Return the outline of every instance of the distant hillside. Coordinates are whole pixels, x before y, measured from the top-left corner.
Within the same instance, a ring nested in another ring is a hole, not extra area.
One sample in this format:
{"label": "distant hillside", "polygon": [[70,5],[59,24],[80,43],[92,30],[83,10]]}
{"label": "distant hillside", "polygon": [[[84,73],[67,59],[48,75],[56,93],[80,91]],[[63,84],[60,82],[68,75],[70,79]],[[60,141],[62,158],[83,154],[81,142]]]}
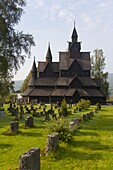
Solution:
{"label": "distant hillside", "polygon": [[15,91],[20,90],[21,87],[24,81],[25,80],[16,80],[15,82],[14,89]]}

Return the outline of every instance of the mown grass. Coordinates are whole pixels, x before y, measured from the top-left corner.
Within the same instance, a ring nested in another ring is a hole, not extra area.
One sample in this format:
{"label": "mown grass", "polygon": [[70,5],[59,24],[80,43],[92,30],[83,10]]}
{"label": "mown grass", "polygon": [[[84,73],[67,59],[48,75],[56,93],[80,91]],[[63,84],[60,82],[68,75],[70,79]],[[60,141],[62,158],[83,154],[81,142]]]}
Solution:
{"label": "mown grass", "polygon": [[[45,153],[47,134],[47,129],[46,129],[43,121],[44,117],[40,118],[35,118],[35,123],[34,121],[35,127],[33,128],[29,128],[25,129],[23,125],[24,125],[24,119],[19,122],[20,129],[20,133],[12,136],[8,135],[4,135],[4,133],[9,127],[9,123],[15,118],[7,115],[3,118],[0,117],[0,170],[7,170],[9,167],[14,168],[18,167],[19,163],[19,156],[23,154],[26,151],[33,147],[39,147],[41,150],[41,170],[66,170],[64,169],[71,170],[113,170],[113,160],[112,162],[113,154],[113,106],[103,106],[101,110],[96,113],[95,116],[86,122],[82,123],[80,127],[77,131],[73,137],[73,141],[70,144],[60,143],[59,150],[55,153],[47,157],[46,158]],[[68,117],[81,117],[86,111],[78,113],[74,113]]]}

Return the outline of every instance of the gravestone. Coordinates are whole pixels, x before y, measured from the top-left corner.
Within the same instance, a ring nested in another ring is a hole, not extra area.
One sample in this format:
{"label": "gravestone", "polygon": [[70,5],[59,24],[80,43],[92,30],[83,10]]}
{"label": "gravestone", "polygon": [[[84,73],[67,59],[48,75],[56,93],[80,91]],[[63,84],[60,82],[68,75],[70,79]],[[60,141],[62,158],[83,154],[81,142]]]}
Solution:
{"label": "gravestone", "polygon": [[34,110],[34,107],[32,103],[30,106],[31,111],[32,110]]}
{"label": "gravestone", "polygon": [[33,117],[32,116],[28,116],[25,120],[25,127],[33,127]]}
{"label": "gravestone", "polygon": [[59,133],[53,133],[49,135],[48,135],[46,149],[46,154],[49,154],[50,152],[54,152],[58,149],[59,143]]}
{"label": "gravestone", "polygon": [[55,120],[57,120],[57,118],[56,114],[52,114],[52,118]]}
{"label": "gravestone", "polygon": [[15,119],[18,120],[18,107],[14,109]]}
{"label": "gravestone", "polygon": [[44,116],[44,114],[42,110],[40,113],[40,116]]}
{"label": "gravestone", "polygon": [[34,148],[30,149],[27,153],[26,151],[23,155],[20,156],[20,163],[19,170],[40,170],[40,149],[38,148]]}
{"label": "gravestone", "polygon": [[20,119],[23,119],[24,110],[22,105],[20,105]]}
{"label": "gravestone", "polygon": [[87,113],[87,117],[89,120],[91,116],[90,113]]}
{"label": "gravestone", "polygon": [[69,128],[73,128],[75,126],[75,122],[70,122],[69,124]]}
{"label": "gravestone", "polygon": [[5,112],[6,111],[2,110],[0,112],[0,117],[4,117]]}
{"label": "gravestone", "polygon": [[12,109],[12,103],[10,103],[9,110],[11,113]]}
{"label": "gravestone", "polygon": [[83,114],[83,121],[86,121],[87,119],[87,114]]}
{"label": "gravestone", "polygon": [[56,105],[53,107],[56,109],[59,107]]}
{"label": "gravestone", "polygon": [[43,110],[44,114],[46,110],[46,107],[44,107]]}
{"label": "gravestone", "polygon": [[38,117],[40,116],[39,112],[36,112],[35,116]]}
{"label": "gravestone", "polygon": [[98,109],[96,108],[92,111],[95,113],[97,113]]}
{"label": "gravestone", "polygon": [[74,113],[78,112],[76,111],[78,110],[74,109]]}
{"label": "gravestone", "polygon": [[80,122],[78,118],[74,118],[73,121],[74,123],[75,121],[75,125],[78,126],[79,126]]}
{"label": "gravestone", "polygon": [[94,114],[93,112],[90,112],[90,115],[91,117],[95,115]]}
{"label": "gravestone", "polygon": [[49,121],[50,119],[49,113],[47,112],[45,112],[45,121]]}
{"label": "gravestone", "polygon": [[19,122],[17,121],[13,122],[10,122],[10,132],[12,132],[17,133],[19,130]]}

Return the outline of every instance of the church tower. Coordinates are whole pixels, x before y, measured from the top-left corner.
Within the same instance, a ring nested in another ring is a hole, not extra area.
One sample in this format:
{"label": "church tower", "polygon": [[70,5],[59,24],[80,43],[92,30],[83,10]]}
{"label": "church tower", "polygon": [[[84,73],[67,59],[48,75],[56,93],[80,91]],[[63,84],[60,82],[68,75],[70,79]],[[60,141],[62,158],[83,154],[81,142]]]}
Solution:
{"label": "church tower", "polygon": [[74,26],[71,38],[72,40],[73,41],[69,42],[69,46],[70,58],[79,58],[80,56],[81,44],[82,43],[78,42],[78,35],[75,27],[75,23],[74,22]]}
{"label": "church tower", "polygon": [[77,32],[75,27],[75,23],[74,26],[73,32],[71,38],[72,38],[72,42],[76,41],[77,42],[78,37]]}
{"label": "church tower", "polygon": [[52,62],[52,56],[50,46],[50,42],[48,45],[48,48],[46,56],[46,64],[49,64],[47,63],[51,64]]}
{"label": "church tower", "polygon": [[34,59],[33,65],[31,70],[32,78],[37,79],[37,70],[35,60],[35,56]]}

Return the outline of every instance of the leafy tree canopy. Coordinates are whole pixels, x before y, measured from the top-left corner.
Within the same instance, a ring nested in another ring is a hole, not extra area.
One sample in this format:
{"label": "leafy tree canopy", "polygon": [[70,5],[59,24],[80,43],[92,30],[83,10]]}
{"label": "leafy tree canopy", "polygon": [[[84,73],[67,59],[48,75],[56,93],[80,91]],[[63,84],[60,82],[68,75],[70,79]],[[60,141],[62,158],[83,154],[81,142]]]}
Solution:
{"label": "leafy tree canopy", "polygon": [[91,70],[92,76],[93,78],[97,78],[101,79],[101,89],[104,93],[107,97],[109,94],[109,84],[107,80],[108,78],[108,72],[104,72],[105,66],[106,65],[105,62],[105,56],[103,54],[103,50],[101,49],[95,49],[93,52],[93,54],[91,58],[91,64],[92,68]]}
{"label": "leafy tree canopy", "polygon": [[[7,82],[10,82],[12,77],[13,77],[13,70],[17,71],[20,67],[21,64],[24,64],[25,60],[25,58],[30,56],[31,54],[31,46],[34,45],[33,36],[30,34],[24,34],[23,31],[17,31],[15,28],[15,27],[19,22],[23,13],[24,12],[23,7],[26,6],[26,0],[0,0],[0,80],[2,85],[4,84],[5,86],[5,80],[7,80]],[[2,87],[0,84],[0,88]]]}
{"label": "leafy tree canopy", "polygon": [[27,89],[27,85],[29,81],[29,80],[31,77],[31,71],[25,79],[20,89],[21,92],[23,92]]}

